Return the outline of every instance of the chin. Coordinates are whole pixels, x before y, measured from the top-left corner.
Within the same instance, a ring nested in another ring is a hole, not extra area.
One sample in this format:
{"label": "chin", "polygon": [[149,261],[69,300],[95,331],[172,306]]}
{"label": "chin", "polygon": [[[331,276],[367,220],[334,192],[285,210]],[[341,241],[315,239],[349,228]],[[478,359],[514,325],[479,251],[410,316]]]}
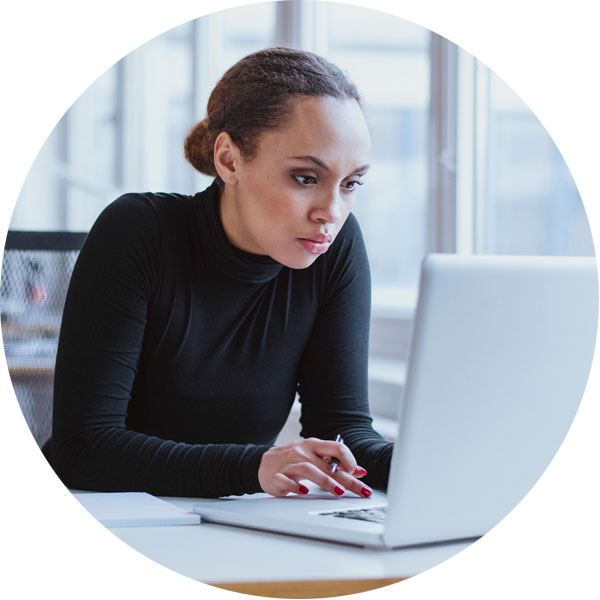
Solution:
{"label": "chin", "polygon": [[317,256],[306,255],[308,256],[282,257],[278,258],[273,256],[273,258],[285,266],[289,268],[298,270],[307,268],[311,266],[316,260],[319,257]]}

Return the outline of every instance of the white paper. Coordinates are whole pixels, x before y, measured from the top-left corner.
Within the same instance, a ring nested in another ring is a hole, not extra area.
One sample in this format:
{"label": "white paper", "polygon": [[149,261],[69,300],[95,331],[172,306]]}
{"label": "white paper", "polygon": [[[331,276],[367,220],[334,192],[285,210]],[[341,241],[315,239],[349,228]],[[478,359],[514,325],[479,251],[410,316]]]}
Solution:
{"label": "white paper", "polygon": [[73,493],[74,497],[101,523],[108,527],[133,526],[181,525],[200,524],[200,517],[165,501],[143,492],[119,492],[97,493]]}

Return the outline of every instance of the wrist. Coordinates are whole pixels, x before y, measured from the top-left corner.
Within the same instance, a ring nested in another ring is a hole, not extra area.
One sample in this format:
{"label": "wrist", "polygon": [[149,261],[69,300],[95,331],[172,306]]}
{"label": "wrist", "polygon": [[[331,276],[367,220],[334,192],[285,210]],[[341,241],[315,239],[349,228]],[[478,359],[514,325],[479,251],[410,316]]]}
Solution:
{"label": "wrist", "polygon": [[254,446],[255,450],[251,459],[247,466],[246,475],[246,479],[247,493],[259,493],[264,491],[259,479],[259,473],[263,464],[263,456],[275,446],[260,445],[262,446]]}

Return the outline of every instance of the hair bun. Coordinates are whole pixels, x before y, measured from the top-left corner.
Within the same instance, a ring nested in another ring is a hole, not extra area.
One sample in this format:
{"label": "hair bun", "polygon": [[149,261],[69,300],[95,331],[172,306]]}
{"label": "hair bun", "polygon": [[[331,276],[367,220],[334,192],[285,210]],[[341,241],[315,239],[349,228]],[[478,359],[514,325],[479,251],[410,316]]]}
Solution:
{"label": "hair bun", "polygon": [[214,177],[220,186],[225,185],[214,168],[214,144],[220,132],[227,132],[238,148],[244,161],[251,161],[256,154],[262,135],[267,131],[281,127],[292,114],[295,100],[305,97],[330,97],[342,100],[353,99],[360,105],[360,97],[355,86],[338,67],[315,54],[290,48],[277,47],[256,52],[243,58],[225,72],[209,96],[207,107],[207,118],[192,128],[185,141],[184,148],[186,159],[200,172]]}
{"label": "hair bun", "polygon": [[192,166],[200,172],[210,176],[216,176],[217,174],[214,164],[212,143],[210,144],[208,128],[208,119],[204,119],[193,127],[185,139],[184,148],[185,157]]}

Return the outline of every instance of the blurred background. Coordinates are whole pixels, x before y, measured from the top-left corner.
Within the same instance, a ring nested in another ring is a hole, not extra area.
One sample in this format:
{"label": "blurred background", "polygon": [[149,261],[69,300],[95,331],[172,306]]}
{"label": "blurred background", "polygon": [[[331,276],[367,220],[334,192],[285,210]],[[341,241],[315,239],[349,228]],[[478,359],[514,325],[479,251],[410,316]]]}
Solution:
{"label": "blurred background", "polygon": [[[401,401],[412,318],[417,296],[420,261],[429,252],[566,255],[593,255],[592,238],[579,194],[561,155],[538,120],[511,89],[472,56],[427,30],[384,13],[342,4],[301,0],[259,3],[220,12],[184,24],[146,43],[109,69],[68,110],[42,148],[23,187],[9,229],[24,232],[46,232],[28,249],[15,240],[11,255],[7,244],[2,274],[2,322],[4,342],[12,378],[21,405],[36,406],[51,399],[53,363],[64,293],[80,237],[62,234],[87,232],[102,209],[120,194],[131,191],[195,193],[211,183],[184,160],[183,141],[191,125],[204,118],[208,96],[223,72],[245,54],[274,45],[288,45],[319,53],[340,66],[357,85],[362,95],[373,144],[372,166],[354,211],[364,233],[372,269],[373,303],[370,366],[370,400],[377,429],[390,440],[396,435],[394,421]],[[49,434],[48,422],[35,435],[40,445]],[[295,434],[293,423],[284,435]]]}

